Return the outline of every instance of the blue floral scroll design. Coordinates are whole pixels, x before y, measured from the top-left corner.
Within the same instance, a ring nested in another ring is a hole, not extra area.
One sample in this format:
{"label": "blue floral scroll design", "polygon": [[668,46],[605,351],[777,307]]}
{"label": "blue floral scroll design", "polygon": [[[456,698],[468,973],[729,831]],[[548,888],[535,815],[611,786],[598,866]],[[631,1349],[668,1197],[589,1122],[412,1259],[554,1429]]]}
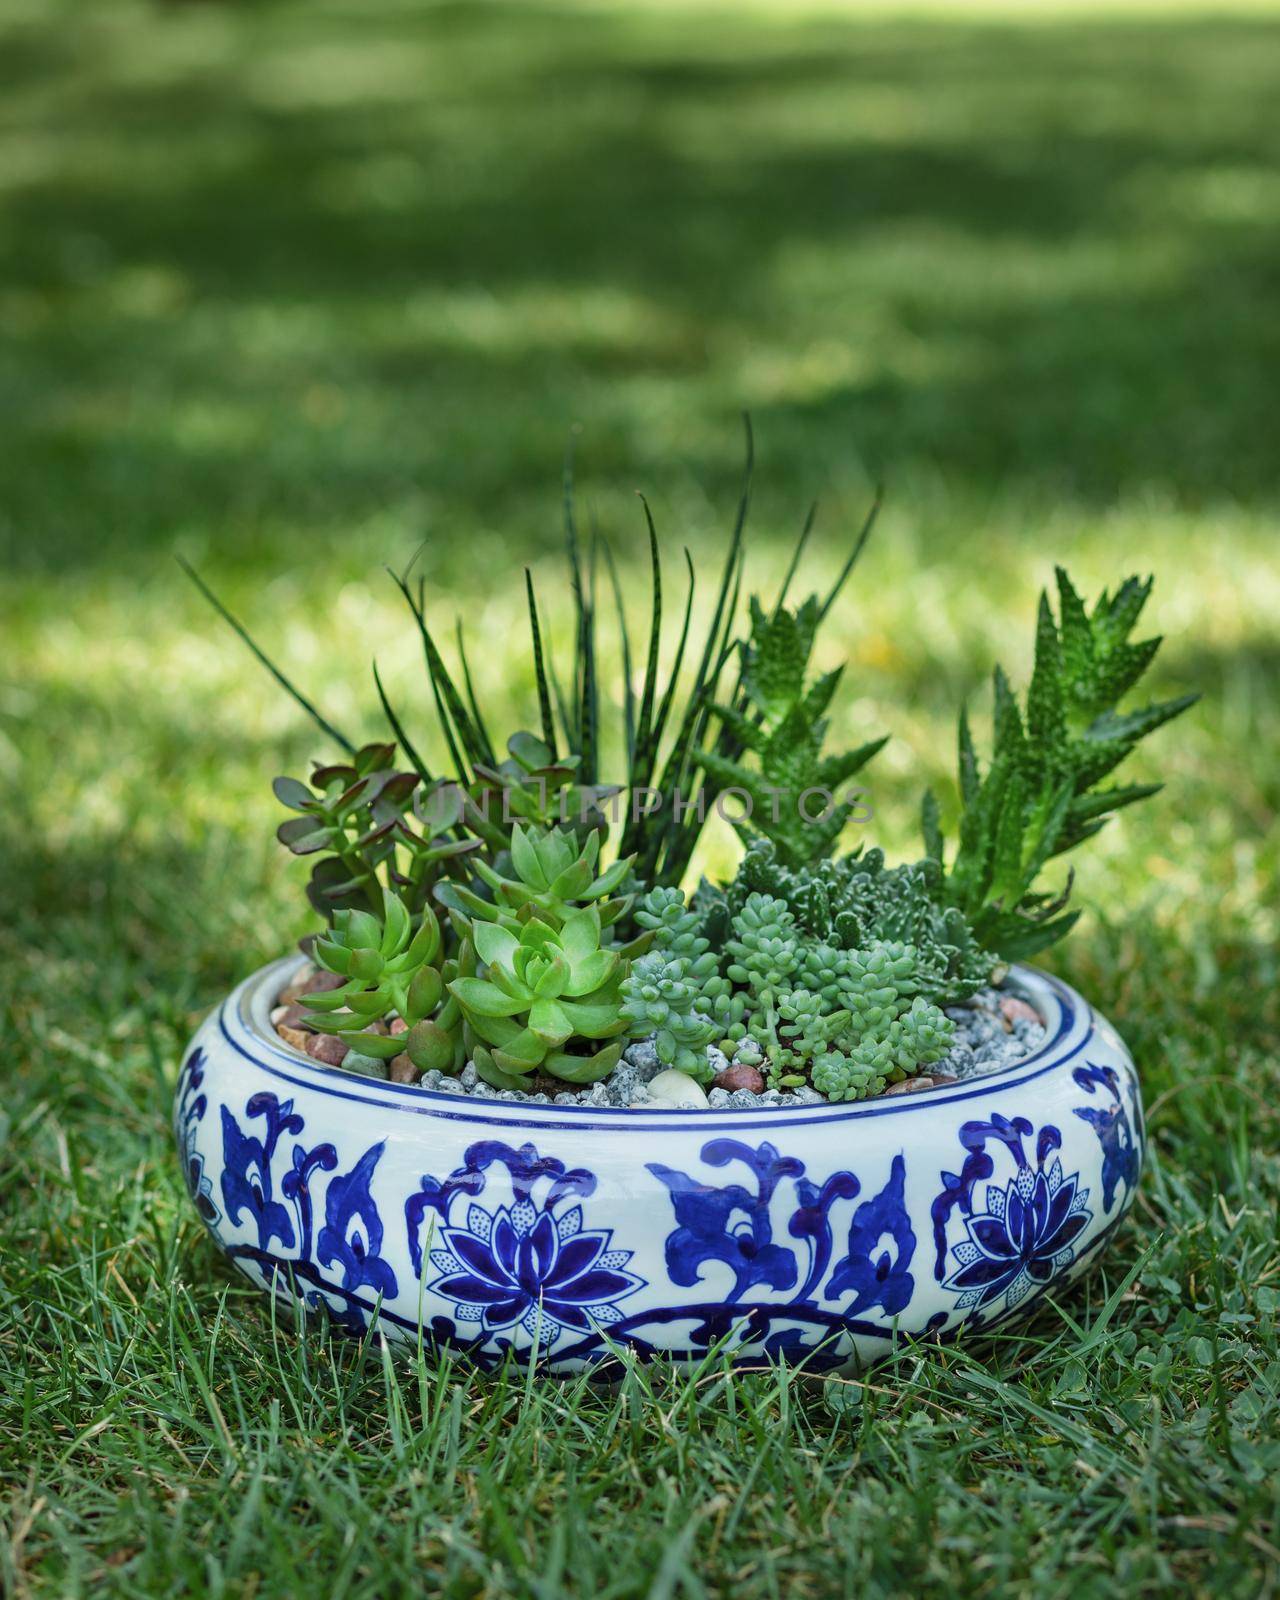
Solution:
{"label": "blue floral scroll design", "polygon": [[[901,1152],[894,1157],[888,1182],[878,1194],[857,1207],[853,1215],[848,1241],[848,1253],[835,1269],[825,1291],[825,1298],[834,1300],[853,1290],[854,1300],[845,1309],[846,1315],[855,1316],[879,1305],[888,1316],[897,1316],[908,1307],[916,1286],[910,1268],[917,1240],[905,1205],[905,1162]],[[881,1246],[886,1238],[893,1248]]]}
{"label": "blue floral scroll design", "polygon": [[[783,1155],[768,1141],[756,1150],[734,1139],[716,1139],[702,1146],[702,1162],[720,1169],[735,1161],[745,1164],[754,1178],[754,1189],[738,1182],[718,1186],[658,1163],[647,1163],[647,1169],[669,1189],[677,1227],[664,1242],[666,1265],[672,1283],[691,1288],[703,1278],[702,1266],[711,1261],[724,1262],[733,1274],[734,1284],[724,1300],[732,1304],[760,1284],[781,1292],[794,1288],[800,1279],[794,1247],[774,1242],[771,1210],[774,1194],[781,1181],[802,1179],[805,1163]],[[815,1190],[804,1225],[812,1228],[812,1238],[820,1240],[823,1217],[814,1204]]]}
{"label": "blue floral scroll design", "polygon": [[1136,1128],[1131,1124],[1125,1105],[1118,1072],[1111,1066],[1098,1066],[1087,1063],[1073,1070],[1073,1079],[1077,1086],[1092,1096],[1101,1088],[1112,1096],[1110,1106],[1087,1106],[1074,1108],[1074,1114],[1093,1128],[1100,1142],[1103,1157],[1102,1174],[1102,1204],[1105,1215],[1111,1214],[1119,1185],[1123,1185],[1127,1195],[1135,1189],[1142,1161],[1143,1147],[1141,1124]]}
{"label": "blue floral scroll design", "polygon": [[[734,1139],[716,1139],[702,1146],[701,1160],[718,1169],[736,1162],[748,1168],[755,1187],[736,1182],[721,1185],[654,1163],[648,1168],[669,1190],[677,1226],[668,1236],[664,1246],[668,1274],[677,1285],[689,1288],[702,1281],[706,1264],[719,1261],[729,1267],[734,1281],[721,1306],[732,1307],[763,1290],[769,1305],[817,1310],[819,1300],[840,1301],[853,1294],[839,1315],[851,1318],[878,1307],[891,1318],[907,1307],[915,1288],[910,1265],[916,1242],[904,1204],[905,1163],[901,1153],[894,1158],[886,1187],[853,1211],[845,1254],[827,1276],[834,1249],[832,1211],[838,1202],[856,1200],[862,1188],[855,1174],[839,1170],[819,1185],[805,1175],[805,1163],[766,1142],[755,1148]],[[774,1216],[777,1207],[789,1208],[786,1236],[806,1246],[803,1257],[795,1245],[775,1239]]]}
{"label": "blue floral scroll design", "polygon": [[[613,1248],[613,1229],[587,1227],[582,1203],[597,1187],[596,1175],[583,1168],[569,1169],[555,1157],[541,1156],[531,1143],[516,1149],[500,1141],[479,1141],[465,1151],[463,1165],[442,1182],[427,1175],[405,1206],[412,1260],[421,1264],[425,1253],[437,1275],[423,1287],[452,1303],[457,1323],[474,1330],[476,1345],[493,1342],[498,1350],[507,1349],[519,1328],[545,1350],[567,1334],[592,1335],[623,1320],[617,1303],[645,1287],[647,1281],[628,1270],[633,1251]],[[494,1164],[506,1168],[513,1200],[487,1207],[470,1198],[463,1213],[457,1198],[481,1194]],[[426,1241],[422,1237],[428,1211],[433,1212]]]}
{"label": "blue floral scroll design", "polygon": [[[329,1177],[323,1193],[323,1223],[316,1233],[317,1206],[314,1187],[321,1175],[336,1174],[340,1159],[333,1143],[296,1143],[286,1152],[286,1142],[305,1133],[305,1120],[288,1100],[265,1091],[251,1096],[244,1108],[245,1125],[261,1120],[262,1128],[246,1132],[228,1106],[220,1106],[223,1140],[222,1194],[229,1223],[241,1227],[247,1214],[258,1243],[228,1246],[232,1258],[254,1261],[270,1282],[289,1285],[312,1305],[328,1310],[346,1331],[361,1333],[380,1298],[395,1298],[399,1288],[391,1264],[382,1256],[383,1224],[369,1187],[385,1145],[371,1145],[347,1173]],[[331,1294],[340,1302],[336,1310],[326,1297]]]}
{"label": "blue floral scroll design", "polygon": [[[1056,1274],[1075,1259],[1079,1239],[1094,1217],[1088,1205],[1089,1190],[1079,1186],[1079,1173],[1066,1175],[1056,1153],[1062,1146],[1061,1131],[1047,1123],[1035,1138],[1034,1163],[1026,1154],[1025,1143],[1034,1133],[1033,1125],[1021,1116],[1009,1120],[996,1113],[990,1121],[964,1123],[958,1137],[968,1153],[960,1174],[942,1173],[943,1188],[932,1206],[939,1281],[957,1296],[956,1308],[981,1313],[1010,1310],[1033,1292],[1040,1292]],[[995,1161],[987,1149],[988,1142],[1003,1147],[1015,1173],[1007,1183],[986,1183],[984,1198],[978,1198],[977,1185],[995,1174]],[[947,1229],[952,1212],[960,1210],[965,1234],[951,1249],[955,1269],[946,1277]]]}
{"label": "blue floral scroll design", "polygon": [[197,1047],[189,1053],[180,1070],[175,1101],[174,1128],[184,1180],[190,1196],[206,1226],[211,1227],[219,1220],[222,1214],[214,1199],[212,1184],[205,1170],[204,1158],[197,1149],[198,1128],[207,1111],[208,1097],[203,1088],[206,1059],[204,1048]]}

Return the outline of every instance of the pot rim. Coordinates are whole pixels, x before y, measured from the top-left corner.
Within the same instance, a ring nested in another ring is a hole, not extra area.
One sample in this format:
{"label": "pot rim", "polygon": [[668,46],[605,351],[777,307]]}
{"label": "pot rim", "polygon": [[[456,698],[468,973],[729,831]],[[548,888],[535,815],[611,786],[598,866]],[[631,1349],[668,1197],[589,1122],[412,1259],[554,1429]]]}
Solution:
{"label": "pot rim", "polygon": [[270,1024],[270,1013],[290,974],[302,966],[305,958],[292,954],[262,967],[240,983],[216,1009],[216,1029],[235,1052],[276,1079],[331,1097],[401,1111],[504,1126],[600,1128],[608,1131],[773,1129],[921,1112],[1005,1090],[1040,1077],[1079,1056],[1100,1028],[1119,1044],[1109,1024],[1071,986],[1034,967],[1015,965],[1009,971],[1017,987],[1044,1017],[1047,1037],[1039,1048],[1021,1060],[978,1077],[914,1093],[845,1104],[830,1103],[744,1109],[716,1108],[640,1108],[550,1104],[482,1098],[365,1077],[317,1062],[280,1039]]}

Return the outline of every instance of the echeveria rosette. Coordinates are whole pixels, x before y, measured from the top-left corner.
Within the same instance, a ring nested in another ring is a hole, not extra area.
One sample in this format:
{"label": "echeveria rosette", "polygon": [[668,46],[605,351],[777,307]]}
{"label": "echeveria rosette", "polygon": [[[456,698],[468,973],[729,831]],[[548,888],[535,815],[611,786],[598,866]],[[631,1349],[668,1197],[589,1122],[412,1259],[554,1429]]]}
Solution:
{"label": "echeveria rosette", "polygon": [[[621,1035],[627,1027],[618,986],[626,968],[616,949],[601,949],[601,918],[594,906],[571,913],[558,931],[537,918],[519,925],[518,934],[501,923],[478,921],[472,926],[476,952],[485,969],[483,976],[457,978],[449,986],[477,1040],[472,1056],[480,1076],[499,1087],[517,1087],[536,1069],[575,1083],[591,1083],[607,1075],[622,1054]],[[565,1048],[575,1041],[617,1041],[589,1054]]]}
{"label": "echeveria rosette", "polygon": [[551,1343],[561,1327],[582,1332],[620,1320],[615,1303],[644,1286],[644,1280],[626,1270],[633,1252],[609,1249],[613,1230],[584,1230],[581,1207],[574,1206],[558,1218],[525,1198],[492,1214],[475,1204],[469,1208],[465,1227],[445,1226],[438,1231],[439,1246],[429,1256],[439,1275],[426,1288],[456,1303],[459,1322],[478,1322],[489,1332],[523,1324],[529,1333]]}
{"label": "echeveria rosette", "polygon": [[1089,1190],[1079,1190],[1077,1174],[1066,1178],[1056,1158],[1047,1172],[1024,1166],[1007,1186],[989,1185],[986,1191],[986,1211],[966,1218],[967,1238],[953,1249],[959,1268],[943,1286],[959,1293],[958,1307],[986,1307],[1004,1295],[1010,1309],[1035,1288],[1041,1287],[1074,1257],[1075,1243],[1092,1218],[1087,1205]]}
{"label": "echeveria rosette", "polygon": [[[514,931],[535,918],[557,929],[582,906],[594,905],[601,929],[609,927],[630,907],[630,896],[611,899],[612,892],[627,879],[632,858],[621,858],[602,872],[596,872],[600,849],[600,833],[593,829],[580,849],[572,835],[559,830],[527,828],[517,823],[511,831],[510,859],[512,875],[501,873],[491,863],[478,859],[473,863],[475,874],[492,893],[491,901],[459,884],[443,883],[436,888],[437,899],[468,922],[494,922]],[[625,951],[628,955],[651,942],[648,934]]]}
{"label": "echeveria rosette", "polygon": [[314,940],[311,953],[319,966],[347,980],[334,990],[302,995],[302,1003],[310,1008],[305,1025],[319,1031],[340,1035],[361,1054],[386,1060],[406,1049],[407,1037],[371,1032],[371,1024],[393,1014],[402,1018],[423,1049],[429,1033],[435,1044],[425,1052],[442,1071],[452,1063],[461,1018],[456,1004],[445,997],[445,975],[441,968],[442,940],[440,925],[430,907],[424,907],[420,926],[414,931],[409,913],[395,892],[385,890],[383,919],[361,910],[338,910],[331,932]]}

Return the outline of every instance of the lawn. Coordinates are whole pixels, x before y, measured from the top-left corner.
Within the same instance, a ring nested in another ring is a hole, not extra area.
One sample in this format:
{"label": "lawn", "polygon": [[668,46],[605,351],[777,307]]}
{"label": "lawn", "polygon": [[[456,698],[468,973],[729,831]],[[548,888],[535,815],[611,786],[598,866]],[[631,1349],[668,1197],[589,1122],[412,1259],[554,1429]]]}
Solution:
{"label": "lawn", "polygon": [[[617,4],[0,2],[0,780],[0,1038],[0,1590],[19,1596],[753,1596],[1274,1594],[1280,1573],[1280,1141],[1277,979],[1280,241],[1280,11],[1100,7]],[[813,586],[834,573],[878,480],[887,510],[827,637],[825,665],[848,656],[839,731],[896,735],[870,776],[876,839],[909,851],[920,787],[949,773],[954,712],[1000,658],[1025,673],[1036,593],[1061,559],[1091,588],[1154,570],[1153,626],[1168,636],[1152,692],[1205,696],[1134,765],[1169,789],[1115,823],[1080,862],[1081,928],[1047,963],[1107,1008],[1143,1069],[1153,1160],[1135,1212],[1101,1273],[998,1341],[904,1354],[859,1382],[635,1368],[615,1388],[488,1379],[276,1327],[259,1295],[232,1279],[190,1211],[171,1150],[167,1101],[185,1038],[220,993],[307,928],[296,867],[274,843],[269,777],[325,747],[184,582],[173,553],[194,560],[341,725],[377,729],[370,654],[431,746],[430,702],[384,565],[420,553],[433,618],[464,619],[482,691],[518,725],[537,710],[517,635],[522,565],[556,593],[560,459],[575,426],[581,501],[643,593],[637,486],[649,494],[673,563],[723,547],[747,408],[759,443],[752,575],[767,583],[816,495]]]}

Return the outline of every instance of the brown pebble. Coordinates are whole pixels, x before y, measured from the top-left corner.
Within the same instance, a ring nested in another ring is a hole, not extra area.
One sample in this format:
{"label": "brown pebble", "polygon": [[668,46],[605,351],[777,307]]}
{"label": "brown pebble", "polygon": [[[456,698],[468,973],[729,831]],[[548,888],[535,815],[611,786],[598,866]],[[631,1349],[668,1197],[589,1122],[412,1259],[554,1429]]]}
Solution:
{"label": "brown pebble", "polygon": [[402,1084],[412,1084],[417,1082],[421,1076],[421,1072],[413,1063],[407,1052],[403,1052],[390,1060],[388,1064],[388,1074],[390,1081]]}
{"label": "brown pebble", "polygon": [[955,1075],[935,1072],[931,1075],[934,1086],[942,1086],[958,1082],[959,1080]]}
{"label": "brown pebble", "polygon": [[294,1003],[278,1007],[271,1013],[272,1024],[278,1029],[283,1025],[292,1029],[306,1031],[305,1019],[308,1014],[306,1009]]}
{"label": "brown pebble", "polygon": [[409,1031],[409,1026],[402,1017],[397,1016],[391,1019],[389,1031],[392,1036],[397,1036]]}
{"label": "brown pebble", "polygon": [[999,1001],[999,1009],[1006,1022],[1011,1025],[1016,1021],[1041,1022],[1040,1016],[1029,1003],[1015,996],[1006,996]]}
{"label": "brown pebble", "polygon": [[934,1087],[934,1078],[925,1076],[919,1076],[905,1079],[891,1085],[883,1091],[886,1096],[914,1093]]}
{"label": "brown pebble", "polygon": [[304,994],[329,992],[343,986],[348,980],[338,974],[315,968],[311,968],[292,981],[279,995],[278,1002],[284,1004],[293,1004]]}
{"label": "brown pebble", "polygon": [[754,1066],[744,1063],[735,1063],[721,1070],[713,1080],[713,1086],[729,1091],[747,1090],[755,1094],[763,1094],[765,1087],[765,1079],[761,1072]]}
{"label": "brown pebble", "polygon": [[298,1051],[307,1053],[308,1040],[316,1036],[286,1025],[278,1025],[276,1029],[278,1036]]}
{"label": "brown pebble", "polygon": [[323,1064],[334,1066],[341,1065],[349,1050],[349,1045],[338,1036],[327,1034],[312,1034],[307,1036],[305,1047],[306,1053]]}

